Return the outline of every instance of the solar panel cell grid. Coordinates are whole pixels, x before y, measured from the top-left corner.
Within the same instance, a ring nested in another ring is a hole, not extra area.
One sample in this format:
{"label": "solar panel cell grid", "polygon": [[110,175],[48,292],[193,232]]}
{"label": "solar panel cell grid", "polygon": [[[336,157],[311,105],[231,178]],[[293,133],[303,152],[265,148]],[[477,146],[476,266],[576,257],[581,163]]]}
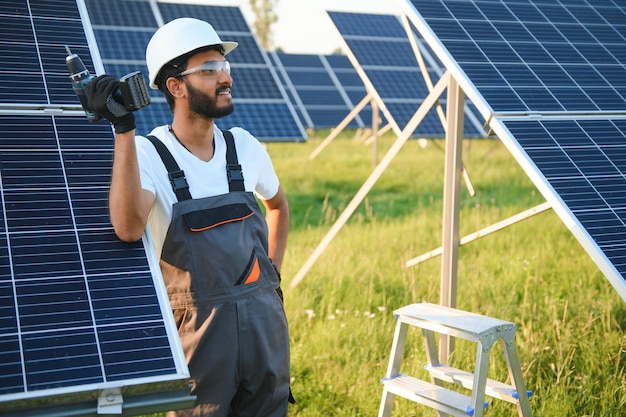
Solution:
{"label": "solar panel cell grid", "polygon": [[[378,70],[372,69],[368,70],[368,75],[370,80],[383,99],[397,99],[401,98],[414,103],[420,102],[423,97],[425,87],[423,77],[417,68],[410,70]],[[403,88],[396,88],[399,84]]]}
{"label": "solar panel cell grid", "polygon": [[[251,129],[251,126],[255,126],[255,134],[260,137],[269,138],[293,137],[299,131],[298,127],[293,124],[293,117],[288,105],[281,103],[267,103],[261,106],[245,103],[236,104],[237,111],[230,115],[219,120],[217,125],[221,128],[228,128],[228,126],[240,126],[246,129]],[[240,114],[246,114],[245,119],[238,116]],[[272,123],[268,123],[267,120],[272,120]]]}
{"label": "solar panel cell grid", "polygon": [[623,175],[626,169],[626,132],[623,120],[616,123],[610,120],[573,120],[535,121],[525,120],[504,122],[505,124],[544,177],[595,242],[599,246],[618,269],[620,274],[626,273],[623,250],[618,251],[612,246],[623,240],[625,220],[620,208],[626,206],[626,180]]}
{"label": "solar panel cell grid", "polygon": [[233,78],[232,94],[236,105],[236,99],[243,99],[276,100],[283,101],[283,96],[274,81],[273,76],[268,68],[237,68],[230,71]]}
{"label": "solar panel cell grid", "polygon": [[[3,52],[0,56],[0,103],[49,103],[53,102],[74,103],[79,102],[71,90],[67,88],[69,82],[65,62],[66,55],[63,40],[73,47],[82,40],[82,50],[86,52],[85,43],[85,38],[80,21],[69,19],[56,19],[48,20],[40,18],[29,19],[12,15],[0,15],[0,46]],[[84,64],[91,66],[91,59],[86,59]],[[60,37],[59,32],[65,33],[65,38]],[[59,25],[63,27],[63,31],[58,30]],[[68,39],[75,40],[69,44]]]}
{"label": "solar panel cell grid", "polygon": [[[346,114],[342,111],[340,111],[331,107],[320,108],[316,108],[311,106],[308,110],[308,114],[311,118],[315,126],[336,126],[345,118]],[[359,127],[356,121],[353,119],[349,125],[352,128]]]}
{"label": "solar panel cell grid", "polygon": [[[26,14],[35,18],[56,18],[64,20],[65,22],[72,21],[80,21],[80,17],[77,11],[75,3],[64,0],[32,0],[27,1],[28,7]],[[10,3],[14,8],[17,3],[18,5],[25,2],[24,0],[5,0],[5,2]],[[17,7],[21,9],[21,5]]]}
{"label": "solar panel cell grid", "polygon": [[21,43],[25,40],[30,39],[34,42],[34,40],[31,21],[25,15],[24,18],[20,18],[10,15],[3,15],[0,8],[0,27],[3,35],[1,41],[8,43]]}
{"label": "solar panel cell grid", "polygon": [[304,105],[340,106],[338,108],[345,108],[345,102],[339,93],[334,89],[323,89],[320,88],[316,89],[299,89],[299,95]]}
{"label": "solar panel cell grid", "polygon": [[284,53],[278,52],[277,55],[279,56],[280,60],[285,67],[304,68],[316,68],[323,69],[323,64],[320,59],[318,55],[291,54]]}
{"label": "solar panel cell grid", "polygon": [[25,335],[22,339],[25,369],[26,373],[31,376],[27,383],[27,390],[31,391],[97,383],[101,381],[101,366],[97,349],[97,342],[94,334],[90,330],[74,331],[59,330],[55,331]]}
{"label": "solar panel cell grid", "polygon": [[250,34],[250,29],[241,11],[238,7],[209,6],[191,4],[163,3],[159,2],[158,7],[162,15],[166,22],[181,17],[193,17],[211,22],[212,25],[218,33],[227,32],[240,32],[243,34]]}
{"label": "solar panel cell grid", "polygon": [[[166,380],[177,390],[186,386],[184,363],[174,355],[143,242],[123,243],[115,236],[108,218],[107,195],[111,165],[113,138],[109,123],[89,124],[85,117],[51,116],[43,112],[20,115],[20,109],[10,107],[24,102],[55,106],[79,103],[72,90],[65,63],[65,43],[81,55],[87,66],[91,68],[91,59],[75,2],[62,1],[31,2],[11,1],[0,4],[0,33],[13,35],[0,38],[0,55],[9,65],[0,65],[0,78],[7,81],[2,101],[14,113],[0,115],[0,214],[0,402],[3,413],[37,407],[37,413],[54,404],[93,400],[97,394],[85,385],[121,381],[129,397],[141,391],[142,378],[151,377],[154,382]],[[14,58],[22,58],[28,66],[16,68]],[[51,388],[62,388],[65,395],[48,393]],[[35,394],[39,401],[28,401]],[[13,27],[25,29],[11,32]]]}
{"label": "solar panel cell grid", "polygon": [[138,64],[145,65],[145,53],[146,47],[153,33],[156,28],[148,31],[141,30],[116,28],[115,30],[106,29],[93,29],[98,41],[99,50],[103,60],[119,60],[136,61]]}
{"label": "solar panel cell grid", "polygon": [[[311,121],[311,127],[320,128],[335,127],[346,117],[353,108],[366,94],[364,86],[346,57],[341,55],[314,55],[288,54],[277,52],[272,55],[278,73],[285,78],[283,84],[290,97],[293,95],[292,102],[298,104],[302,103],[302,107],[297,107],[303,120]],[[362,118],[358,115],[348,123],[350,127],[363,127]],[[357,90],[358,99],[351,103],[349,89]],[[344,83],[347,79],[350,83]]]}
{"label": "solar panel cell grid", "polygon": [[[418,108],[420,103],[414,103],[398,102],[391,100],[387,100],[386,105],[398,123],[404,126],[411,120]],[[434,111],[435,110],[431,110],[416,129],[413,136],[423,136],[427,137],[432,136],[434,132],[438,131],[441,127],[441,122]]]}
{"label": "solar panel cell grid", "polygon": [[157,22],[149,3],[145,1],[89,1],[90,18],[92,25],[97,26],[101,25],[106,26],[131,27],[157,28]]}
{"label": "solar panel cell grid", "polygon": [[418,71],[418,65],[405,33],[404,38],[397,40],[377,40],[376,42],[366,39],[346,39],[347,43],[352,52],[359,57],[359,63],[364,66],[406,67],[410,67]]}
{"label": "solar panel cell grid", "polygon": [[399,24],[396,16],[388,15],[362,14],[358,14],[358,20],[354,18],[357,14],[332,12],[328,12],[336,26],[343,36],[358,36],[374,38],[405,38],[406,34]]}
{"label": "solar panel cell grid", "polygon": [[[555,4],[551,2],[530,3],[511,1],[506,2],[460,1],[431,2],[422,0],[412,2],[463,70],[468,67],[468,77],[496,112],[515,111],[613,111],[626,107],[626,95],[616,74],[626,70],[623,58],[624,40],[623,30],[626,26],[626,14],[623,6],[604,5],[595,3]],[[483,68],[483,71],[497,73],[501,75],[484,84],[478,71],[472,71],[477,63],[488,64],[492,69]],[[493,90],[495,82],[511,96],[520,96],[520,101],[503,99]],[[578,71],[573,73],[565,72],[563,66],[578,66]],[[531,86],[536,92],[524,92],[517,87]],[[607,15],[619,26],[613,28],[608,24]],[[580,72],[594,73],[590,78],[578,76]],[[564,83],[568,84],[568,88],[555,88]]]}
{"label": "solar panel cell grid", "polygon": [[289,79],[294,86],[310,86],[329,87],[336,91],[335,85],[327,71],[321,67],[319,71],[314,69],[308,71],[296,70],[288,70]]}
{"label": "solar panel cell grid", "polygon": [[[361,79],[358,75],[353,69],[352,71],[336,70],[334,72],[341,85],[347,90],[353,89],[358,90],[362,97],[361,98],[365,96],[366,92],[365,88]],[[361,101],[357,100],[356,102]]]}
{"label": "solar panel cell grid", "polygon": [[358,103],[365,97],[366,93],[365,89],[357,89],[359,90],[351,89],[346,89],[346,93],[352,103]]}
{"label": "solar panel cell grid", "polygon": [[334,54],[332,55],[325,55],[325,58],[333,69],[337,72],[340,72],[340,70],[347,70],[350,72],[354,72],[354,68],[347,57],[344,55]]}
{"label": "solar panel cell grid", "polygon": [[224,35],[220,34],[222,39],[234,40],[238,42],[239,46],[230,54],[226,57],[232,64],[255,64],[260,67],[267,67],[267,65],[260,49],[254,38],[249,34],[237,34],[233,36]]}
{"label": "solar panel cell grid", "polygon": [[29,12],[28,3],[23,1],[6,1],[1,3],[0,4],[0,14],[10,14],[16,16],[29,16]]}

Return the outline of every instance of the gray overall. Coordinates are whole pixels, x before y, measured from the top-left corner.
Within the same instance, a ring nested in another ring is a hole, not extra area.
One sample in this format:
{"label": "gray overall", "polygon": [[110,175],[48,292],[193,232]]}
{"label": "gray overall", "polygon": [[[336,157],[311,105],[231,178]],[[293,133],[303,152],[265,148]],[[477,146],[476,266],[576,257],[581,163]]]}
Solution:
{"label": "gray overall", "polygon": [[173,205],[172,219],[163,246],[160,264],[191,377],[192,394],[198,397],[194,409],[171,412],[167,416],[256,417],[286,417],[289,392],[289,336],[282,301],[277,292],[279,280],[267,253],[267,224],[253,194],[244,190],[241,169],[237,162],[234,141],[230,132],[225,132],[230,193],[192,200],[182,171],[171,165],[173,158],[165,146],[156,138],[149,138],[157,148],[166,166],[179,201]]}

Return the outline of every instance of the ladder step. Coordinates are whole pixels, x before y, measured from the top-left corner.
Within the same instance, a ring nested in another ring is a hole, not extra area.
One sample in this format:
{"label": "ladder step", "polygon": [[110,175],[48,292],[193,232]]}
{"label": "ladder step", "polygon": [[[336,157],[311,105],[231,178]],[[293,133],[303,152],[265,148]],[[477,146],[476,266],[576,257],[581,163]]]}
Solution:
{"label": "ladder step", "polygon": [[487,335],[494,337],[500,337],[508,341],[513,340],[516,330],[516,325],[511,322],[439,305],[427,303],[415,303],[393,311],[399,321],[428,330],[443,334],[447,334],[469,340],[478,341]]}
{"label": "ladder step", "polygon": [[[395,377],[383,379],[384,388],[389,392],[449,414],[460,417],[473,416],[475,411],[471,404],[471,398],[467,396],[419,379],[404,375],[399,375]],[[486,401],[483,406],[486,408],[488,404]]]}
{"label": "ladder step", "polygon": [[[473,390],[474,374],[469,372],[448,366],[443,365],[437,366],[432,366],[428,365],[424,367],[430,374],[434,378],[459,385],[470,390]],[[486,378],[485,394],[514,404],[518,404],[519,395],[517,391],[513,386],[492,379]],[[527,395],[530,397],[533,393],[527,390]]]}

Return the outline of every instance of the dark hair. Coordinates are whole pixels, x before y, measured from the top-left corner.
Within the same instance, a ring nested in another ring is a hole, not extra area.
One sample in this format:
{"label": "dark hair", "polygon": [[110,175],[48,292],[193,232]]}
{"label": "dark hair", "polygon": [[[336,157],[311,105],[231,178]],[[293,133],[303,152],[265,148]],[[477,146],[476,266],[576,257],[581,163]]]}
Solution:
{"label": "dark hair", "polygon": [[171,77],[178,78],[179,74],[187,69],[188,59],[195,54],[211,50],[216,50],[223,54],[224,54],[224,48],[218,44],[198,48],[172,60],[163,66],[155,78],[155,83],[164,96],[172,113],[174,109],[174,97],[167,88],[166,81]]}

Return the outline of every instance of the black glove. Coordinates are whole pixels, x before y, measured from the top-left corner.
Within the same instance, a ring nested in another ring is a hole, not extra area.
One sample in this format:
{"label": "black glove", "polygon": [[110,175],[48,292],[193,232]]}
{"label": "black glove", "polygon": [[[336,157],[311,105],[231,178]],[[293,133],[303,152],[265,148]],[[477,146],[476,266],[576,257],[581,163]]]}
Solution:
{"label": "black glove", "polygon": [[116,101],[112,95],[119,90],[119,81],[110,75],[101,75],[94,79],[89,84],[87,94],[88,108],[98,116],[109,120],[113,125],[116,133],[123,133],[135,129],[135,118],[132,112],[126,109],[124,105]]}

